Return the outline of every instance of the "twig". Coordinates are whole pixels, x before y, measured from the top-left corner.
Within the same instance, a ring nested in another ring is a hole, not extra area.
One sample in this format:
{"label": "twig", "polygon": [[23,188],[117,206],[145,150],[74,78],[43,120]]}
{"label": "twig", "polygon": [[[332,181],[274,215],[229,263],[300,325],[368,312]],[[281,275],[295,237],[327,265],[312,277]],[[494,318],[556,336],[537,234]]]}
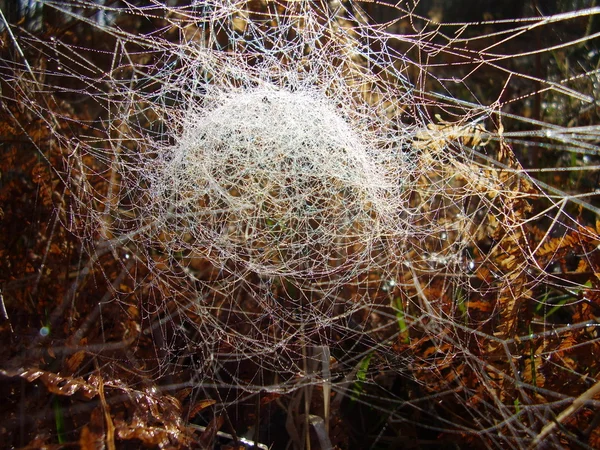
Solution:
{"label": "twig", "polygon": [[536,448],[548,434],[549,434],[561,423],[581,408],[585,403],[593,398],[596,394],[600,393],[600,381],[599,381],[573,401],[573,403],[562,412],[551,422],[544,426],[540,432],[532,442],[529,448],[530,450]]}

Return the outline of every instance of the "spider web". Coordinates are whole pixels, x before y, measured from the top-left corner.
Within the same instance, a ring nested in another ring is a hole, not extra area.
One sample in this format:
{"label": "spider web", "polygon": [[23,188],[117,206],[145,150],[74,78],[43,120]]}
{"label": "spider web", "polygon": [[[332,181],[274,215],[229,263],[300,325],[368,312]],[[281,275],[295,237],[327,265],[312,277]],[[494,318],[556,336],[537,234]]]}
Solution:
{"label": "spider web", "polygon": [[[42,261],[37,264],[36,290],[45,284],[53,243],[60,243],[63,229],[73,234],[84,249],[67,261],[74,278],[67,297],[55,307],[48,321],[58,330],[49,345],[96,361],[96,369],[72,362],[65,376],[104,377],[113,389],[129,392],[141,380],[190,405],[182,420],[211,427],[284,448],[288,441],[296,448],[395,447],[406,441],[456,443],[467,448],[525,448],[543,443],[553,448],[598,445],[597,414],[598,289],[597,160],[598,8],[541,12],[524,10],[523,16],[468,22],[446,20],[448,11],[410,2],[205,1],[190,5],[43,0],[30,8],[30,24],[5,26],[3,38],[13,57],[3,56],[3,96],[16,133],[26,135],[55,179],[49,194],[55,213]],[[51,26],[34,18],[41,10],[58,18]],[[138,380],[118,383],[129,363]],[[32,380],[31,373],[8,368],[2,373]],[[47,142],[34,133],[44,127],[52,138]],[[122,425],[120,437],[125,440],[131,425]],[[167,431],[161,445],[177,439]]]}

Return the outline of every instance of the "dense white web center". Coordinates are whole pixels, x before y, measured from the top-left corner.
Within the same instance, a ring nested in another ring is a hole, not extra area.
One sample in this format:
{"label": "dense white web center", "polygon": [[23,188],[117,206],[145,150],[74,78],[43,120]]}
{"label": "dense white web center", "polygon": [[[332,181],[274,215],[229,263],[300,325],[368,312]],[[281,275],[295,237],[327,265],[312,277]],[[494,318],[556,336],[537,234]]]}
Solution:
{"label": "dense white web center", "polygon": [[210,108],[190,111],[182,123],[183,131],[176,145],[169,150],[171,160],[164,166],[154,190],[158,194],[157,203],[170,206],[162,210],[175,239],[184,240],[190,249],[202,252],[208,249],[224,264],[233,259],[256,273],[303,276],[322,275],[348,265],[360,264],[380,231],[380,221],[388,188],[385,176],[375,162],[373,149],[347,124],[338,108],[319,92],[299,91],[293,92],[266,88],[215,94]]}

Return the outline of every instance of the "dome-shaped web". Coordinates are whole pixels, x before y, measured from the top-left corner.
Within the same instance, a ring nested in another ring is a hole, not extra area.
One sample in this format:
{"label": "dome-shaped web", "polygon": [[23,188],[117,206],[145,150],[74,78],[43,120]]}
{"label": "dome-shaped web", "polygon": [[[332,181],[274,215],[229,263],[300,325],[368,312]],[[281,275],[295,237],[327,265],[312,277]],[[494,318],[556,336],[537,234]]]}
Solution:
{"label": "dome-shaped web", "polygon": [[390,200],[397,197],[392,189],[393,180],[384,167],[377,165],[377,153],[350,126],[327,98],[317,92],[289,91],[266,87],[212,94],[201,108],[193,108],[182,120],[182,131],[175,146],[163,150],[166,161],[160,165],[149,187],[153,193],[152,203],[160,212],[154,212],[160,230],[174,238],[166,246],[173,250],[179,248],[208,256],[219,268],[233,262],[254,273],[267,276],[318,277],[363,265],[374,243],[384,233],[385,224],[390,222]]}
{"label": "dome-shaped web", "polygon": [[[543,441],[554,448],[596,444],[597,334],[599,258],[595,177],[598,135],[595,90],[598,78],[597,8],[561,13],[558,1],[546,17],[517,4],[473,13],[499,20],[455,21],[450,11],[429,3],[220,1],[160,4],[47,0],[21,10],[23,23],[4,16],[2,65],[5,130],[14,137],[2,168],[4,197],[29,201],[41,222],[54,224],[4,244],[12,256],[27,251],[26,265],[11,257],[5,262],[7,317],[16,316],[35,295],[48,295],[27,313],[43,324],[38,338],[11,350],[3,376],[41,382],[66,402],[76,391],[98,399],[121,440],[137,439],[150,446],[218,446],[217,430],[284,448],[289,443],[297,448],[395,448],[406,440],[478,448],[527,448]],[[33,221],[19,204],[7,201],[4,218],[29,231]],[[73,415],[71,439],[81,441],[92,432]],[[66,355],[61,367],[33,359],[41,347],[49,349],[45,359]],[[510,6],[527,18],[502,17]],[[37,325],[13,323],[25,335]],[[34,276],[35,282],[27,288],[14,281]],[[39,439],[28,431],[21,445]],[[34,144],[18,154],[19,141]]]}

